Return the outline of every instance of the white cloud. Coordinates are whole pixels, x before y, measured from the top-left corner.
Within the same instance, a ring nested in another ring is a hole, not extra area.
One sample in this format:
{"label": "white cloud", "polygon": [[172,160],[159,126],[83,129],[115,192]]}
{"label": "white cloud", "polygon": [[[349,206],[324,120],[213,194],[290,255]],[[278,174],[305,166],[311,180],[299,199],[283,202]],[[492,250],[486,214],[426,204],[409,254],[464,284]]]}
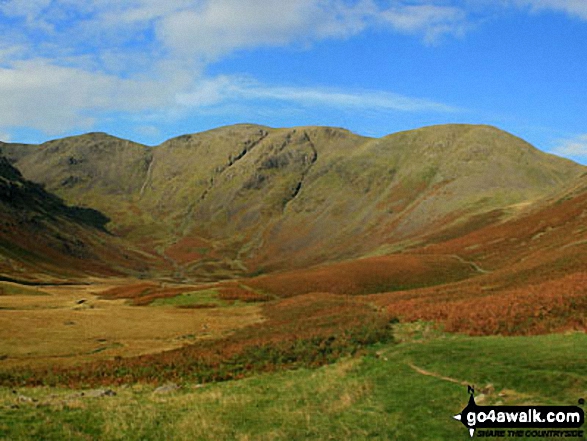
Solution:
{"label": "white cloud", "polygon": [[381,19],[388,23],[399,32],[410,34],[420,34],[424,35],[425,41],[429,43],[435,43],[440,36],[445,34],[462,35],[468,27],[466,11],[457,7],[447,6],[439,6],[431,4],[422,4],[420,5],[410,5],[391,8],[380,13]]}
{"label": "white cloud", "polygon": [[436,41],[438,37],[445,34],[460,35],[467,29],[467,14],[464,9],[448,6],[438,6],[427,2],[420,4],[397,2],[390,8],[381,8],[372,0],[362,0],[351,2],[340,0],[291,0],[284,2],[273,0],[216,0],[201,3],[200,7],[175,11],[162,18],[156,26],[158,37],[171,49],[183,55],[195,55],[211,60],[237,49],[265,46],[278,46],[298,42],[306,43],[329,38],[345,38],[358,34],[368,27],[383,25],[401,33],[420,35],[428,43]]}
{"label": "white cloud", "polygon": [[533,11],[551,10],[560,11],[579,18],[583,20],[587,20],[587,1],[583,0],[512,0],[517,5],[523,7],[528,7]]}
{"label": "white cloud", "polygon": [[[387,92],[347,90],[312,87],[293,87],[267,86],[241,77],[223,76],[208,78],[203,74],[207,65],[235,51],[263,47],[309,45],[327,39],[346,39],[372,28],[416,36],[429,45],[446,36],[459,36],[471,29],[473,17],[478,18],[493,8],[520,8],[526,11],[559,11],[587,21],[587,0],[227,0],[0,0],[0,128],[29,127],[53,134],[76,128],[89,128],[107,112],[131,114],[139,119],[145,115],[184,115],[185,109],[202,109],[220,105],[238,105],[242,102],[273,101],[302,106],[326,106],[339,109],[375,109],[379,111],[424,112],[448,112],[456,110],[442,103]],[[560,151],[579,151],[585,143],[582,137],[560,143]]]}
{"label": "white cloud", "polygon": [[101,4],[99,17],[100,21],[114,25],[134,23],[143,23],[148,22],[165,17],[178,11],[188,9],[199,3],[191,0],[175,0],[171,1],[151,0],[138,0],[121,2],[118,0],[104,0]]}
{"label": "white cloud", "polygon": [[[481,15],[488,5],[513,6],[532,11],[554,10],[587,20],[587,0],[398,0],[186,0],[0,0],[0,18],[5,26],[0,35],[0,128],[31,127],[53,135],[75,128],[89,128],[108,111],[135,114],[183,114],[182,110],[265,100],[305,106],[326,106],[339,109],[376,109],[380,111],[423,112],[452,112],[455,108],[430,100],[405,96],[388,92],[326,89],[315,87],[293,87],[267,86],[240,77],[222,76],[208,78],[203,74],[207,65],[235,51],[265,46],[310,45],[321,40],[350,38],[370,28],[385,29],[418,37],[428,44],[435,43],[444,36],[459,36],[470,30],[472,14]],[[578,139],[559,147],[577,150],[584,140]]]}
{"label": "white cloud", "polygon": [[222,104],[236,99],[250,101],[260,100],[289,102],[304,106],[323,106],[345,110],[360,109],[364,110],[383,111],[422,112],[426,111],[437,112],[456,112],[455,108],[426,99],[409,97],[397,94],[381,91],[341,91],[325,88],[265,86],[253,80],[238,77],[220,76],[221,77],[204,81],[195,89],[187,93],[179,93],[176,98],[177,103],[184,106],[198,108]]}
{"label": "white cloud", "polygon": [[168,47],[181,55],[194,55],[211,60],[237,49],[265,46],[282,46],[296,41],[309,42],[326,38],[340,38],[356,34],[365,28],[368,17],[374,13],[372,2],[363,0],[351,5],[339,0],[290,0],[286,2],[271,0],[216,0],[201,3],[199,7],[177,11],[163,17],[156,27],[158,37]]}
{"label": "white cloud", "polygon": [[550,150],[550,154],[551,153],[561,156],[578,158],[587,159],[587,134],[583,134],[572,138],[559,140],[556,147]]}
{"label": "white cloud", "polygon": [[[29,42],[36,52],[32,56],[47,56],[57,50],[79,54],[79,49],[98,51],[97,58],[103,51],[120,52],[130,42],[140,40],[143,47],[159,56],[174,54],[178,57],[192,57],[210,62],[235,50],[264,46],[280,46],[296,43],[304,44],[330,38],[345,38],[358,34],[367,28],[383,24],[398,32],[419,35],[429,42],[444,34],[461,34],[466,27],[467,15],[465,10],[449,6],[438,6],[429,1],[394,1],[391,8],[380,7],[375,0],[174,0],[163,2],[159,0],[131,0],[123,2],[116,0],[4,0],[0,5],[0,15],[24,20],[0,39],[21,39],[29,33]],[[39,42],[39,32],[44,35]]]}
{"label": "white cloud", "polygon": [[0,36],[0,128],[19,127],[35,128],[53,136],[72,129],[88,129],[108,113],[181,115],[185,109],[219,104],[238,104],[237,100],[274,100],[308,106],[322,105],[343,109],[371,108],[404,111],[448,111],[448,107],[434,102],[387,93],[326,90],[315,88],[267,87],[231,77],[206,78],[203,74],[206,65],[234,51],[264,46],[304,45],[325,39],[343,39],[358,34],[368,27],[385,26],[398,32],[419,35],[428,42],[443,34],[457,34],[466,20],[466,13],[454,8],[395,1],[391,9],[384,9],[373,0],[172,0],[165,2],[157,0],[0,0],[0,21],[5,17],[6,26]]}
{"label": "white cloud", "polygon": [[3,127],[25,126],[39,129],[49,134],[57,134],[76,127],[90,128],[99,112],[112,110],[138,112],[157,106],[165,105],[173,87],[154,82],[125,79],[86,71],[73,67],[56,66],[43,58],[24,61],[17,61],[9,68],[0,68],[0,120]]}

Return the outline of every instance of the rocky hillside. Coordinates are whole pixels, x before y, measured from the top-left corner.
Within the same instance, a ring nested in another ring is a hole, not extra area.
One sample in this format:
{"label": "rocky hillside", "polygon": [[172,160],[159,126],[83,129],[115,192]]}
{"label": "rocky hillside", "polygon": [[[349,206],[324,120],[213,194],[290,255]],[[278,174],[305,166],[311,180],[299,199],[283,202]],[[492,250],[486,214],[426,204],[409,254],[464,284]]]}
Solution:
{"label": "rocky hillside", "polygon": [[98,210],[111,219],[107,229],[146,252],[155,252],[173,268],[176,278],[221,278],[381,254],[449,238],[516,215],[521,204],[534,203],[570,184],[586,169],[570,161],[543,153],[517,137],[488,126],[458,125],[433,126],[376,139],[361,137],[342,129],[319,127],[276,129],[253,125],[236,125],[172,139],[158,146],[148,147],[97,132],[53,141],[37,146],[3,144],[0,148],[27,179],[42,184],[69,203]]}

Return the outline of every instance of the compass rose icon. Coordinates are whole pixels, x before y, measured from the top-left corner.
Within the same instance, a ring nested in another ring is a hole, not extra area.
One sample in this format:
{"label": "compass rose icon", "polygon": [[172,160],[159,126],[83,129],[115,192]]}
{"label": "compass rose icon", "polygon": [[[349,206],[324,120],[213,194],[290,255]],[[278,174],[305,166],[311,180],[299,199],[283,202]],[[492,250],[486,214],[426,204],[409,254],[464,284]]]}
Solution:
{"label": "compass rose icon", "polygon": [[468,404],[460,413],[453,416],[454,419],[462,422],[469,431],[471,438],[473,437],[475,432],[475,428],[469,425],[467,421],[467,414],[470,412],[474,412],[478,407],[475,401],[474,396],[474,388],[468,385],[468,391],[470,395]]}

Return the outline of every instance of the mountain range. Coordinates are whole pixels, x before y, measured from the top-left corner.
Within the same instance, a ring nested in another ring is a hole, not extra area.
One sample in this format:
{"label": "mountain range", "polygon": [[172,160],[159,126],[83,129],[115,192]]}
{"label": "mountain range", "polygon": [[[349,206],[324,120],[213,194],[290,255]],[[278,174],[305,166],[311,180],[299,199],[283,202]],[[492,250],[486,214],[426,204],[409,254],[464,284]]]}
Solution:
{"label": "mountain range", "polygon": [[432,126],[376,138],[362,137],[343,129],[326,127],[302,127],[279,129],[244,123],[174,138],[152,147],[97,132],[55,140],[38,145],[0,143],[0,276],[7,280],[42,281],[100,276],[128,276],[187,282],[201,282],[303,270],[320,266],[342,267],[352,261],[368,262],[388,256],[458,256],[453,261],[475,273],[544,260],[546,255],[567,260],[572,267],[577,251],[587,245],[587,234],[581,226],[587,192],[586,168],[571,161],[542,152],[515,136],[490,126],[470,125]]}

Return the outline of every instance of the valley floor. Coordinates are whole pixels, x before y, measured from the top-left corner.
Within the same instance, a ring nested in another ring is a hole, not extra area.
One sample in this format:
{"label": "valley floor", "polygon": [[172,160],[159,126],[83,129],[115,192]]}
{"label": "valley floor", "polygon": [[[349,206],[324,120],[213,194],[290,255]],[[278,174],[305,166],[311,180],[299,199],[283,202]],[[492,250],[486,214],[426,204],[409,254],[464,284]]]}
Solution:
{"label": "valley floor", "polygon": [[179,388],[155,389],[157,385],[136,384],[113,387],[114,396],[101,390],[84,391],[60,388],[0,388],[0,440],[7,440],[284,440],[357,440],[368,439],[391,440],[470,440],[465,426],[451,418],[464,408],[468,400],[467,385],[475,385],[477,404],[530,404],[577,405],[578,399],[587,397],[587,375],[584,364],[587,347],[587,335],[579,332],[538,336],[502,337],[472,337],[442,333],[425,323],[395,324],[394,332],[397,343],[373,345],[361,356],[343,358],[335,363],[315,369],[301,369],[256,375],[242,380],[208,384],[178,383]]}
{"label": "valley floor", "polygon": [[123,299],[104,299],[101,294],[114,288],[125,287],[128,281],[102,279],[89,282],[85,285],[49,286],[31,287],[0,281],[0,369],[49,365],[70,366],[90,361],[105,360],[117,357],[129,357],[175,349],[196,341],[219,338],[243,327],[263,321],[259,307],[251,304],[194,310],[178,308],[167,305],[156,307],[135,307]]}

